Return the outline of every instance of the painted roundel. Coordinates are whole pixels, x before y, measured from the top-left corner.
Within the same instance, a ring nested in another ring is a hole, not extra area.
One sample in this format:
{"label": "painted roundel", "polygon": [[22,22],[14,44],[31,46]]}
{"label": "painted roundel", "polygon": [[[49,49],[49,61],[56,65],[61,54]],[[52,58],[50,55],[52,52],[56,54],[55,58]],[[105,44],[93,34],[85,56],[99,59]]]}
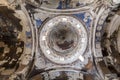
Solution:
{"label": "painted roundel", "polygon": [[66,64],[71,63],[75,61],[82,56],[85,51],[87,46],[88,38],[87,32],[85,28],[81,22],[77,19],[71,16],[70,16],[60,15],[62,16],[58,16],[51,19],[46,22],[40,30],[40,34],[39,39],[40,48],[45,57],[51,61],[59,64]]}

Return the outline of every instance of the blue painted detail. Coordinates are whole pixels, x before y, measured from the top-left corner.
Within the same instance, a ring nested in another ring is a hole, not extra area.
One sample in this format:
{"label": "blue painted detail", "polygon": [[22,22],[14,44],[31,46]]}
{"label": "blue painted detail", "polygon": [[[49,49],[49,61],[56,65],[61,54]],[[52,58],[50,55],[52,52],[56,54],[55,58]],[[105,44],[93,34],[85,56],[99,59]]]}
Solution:
{"label": "blue painted detail", "polygon": [[[71,8],[69,4],[70,3],[69,0],[67,0],[65,3],[65,9],[71,9]],[[57,8],[58,9],[63,9],[63,2],[61,1],[60,0],[59,5]]]}
{"label": "blue painted detail", "polygon": [[[85,15],[85,11],[84,13],[75,14],[73,14],[84,22]],[[87,27],[91,27],[90,26],[92,20],[90,18],[89,16],[87,22],[85,22],[85,24]]]}
{"label": "blue painted detail", "polygon": [[31,32],[27,32],[26,30],[26,33],[27,37],[31,37],[32,33]]}
{"label": "blue painted detail", "polygon": [[70,0],[66,0],[65,4],[66,4],[65,8],[66,6],[66,9],[69,9],[73,7],[70,7],[70,3],[71,1]]}
{"label": "blue painted detail", "polygon": [[74,14],[73,15],[83,20],[85,17],[84,18],[85,14],[85,11],[84,13]]}
{"label": "blue painted detail", "polygon": [[91,21],[92,21],[89,16],[88,19],[86,23],[85,23],[87,27],[90,27]]}
{"label": "blue painted detail", "polygon": [[59,5],[57,8],[58,9],[62,9],[62,0],[61,2],[60,0]]}
{"label": "blue painted detail", "polygon": [[38,20],[36,20],[36,26],[39,27],[41,26],[42,22],[40,19]]}

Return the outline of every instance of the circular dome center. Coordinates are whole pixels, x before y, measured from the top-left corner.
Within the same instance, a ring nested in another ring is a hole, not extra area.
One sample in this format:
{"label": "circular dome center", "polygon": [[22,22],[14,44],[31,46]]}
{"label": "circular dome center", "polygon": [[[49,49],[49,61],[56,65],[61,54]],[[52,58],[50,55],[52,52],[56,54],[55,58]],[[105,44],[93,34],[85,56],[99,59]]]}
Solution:
{"label": "circular dome center", "polygon": [[49,45],[53,50],[61,53],[65,53],[66,52],[67,53],[74,49],[76,45],[78,37],[77,39],[77,35],[78,36],[76,31],[70,23],[61,22],[59,23],[53,27],[54,28],[50,31],[49,38],[50,39],[48,39],[50,43]]}
{"label": "circular dome center", "polygon": [[83,55],[84,51],[86,50],[87,46],[88,39],[86,38],[88,38],[86,30],[82,23],[76,18],[72,16],[68,16],[62,15],[60,16],[58,16],[54,17],[46,22],[40,30],[40,38],[39,36],[40,44],[40,48],[43,53],[45,56],[47,58],[53,62],[60,64],[66,64],[71,63],[75,61],[79,58],[80,55]]}

